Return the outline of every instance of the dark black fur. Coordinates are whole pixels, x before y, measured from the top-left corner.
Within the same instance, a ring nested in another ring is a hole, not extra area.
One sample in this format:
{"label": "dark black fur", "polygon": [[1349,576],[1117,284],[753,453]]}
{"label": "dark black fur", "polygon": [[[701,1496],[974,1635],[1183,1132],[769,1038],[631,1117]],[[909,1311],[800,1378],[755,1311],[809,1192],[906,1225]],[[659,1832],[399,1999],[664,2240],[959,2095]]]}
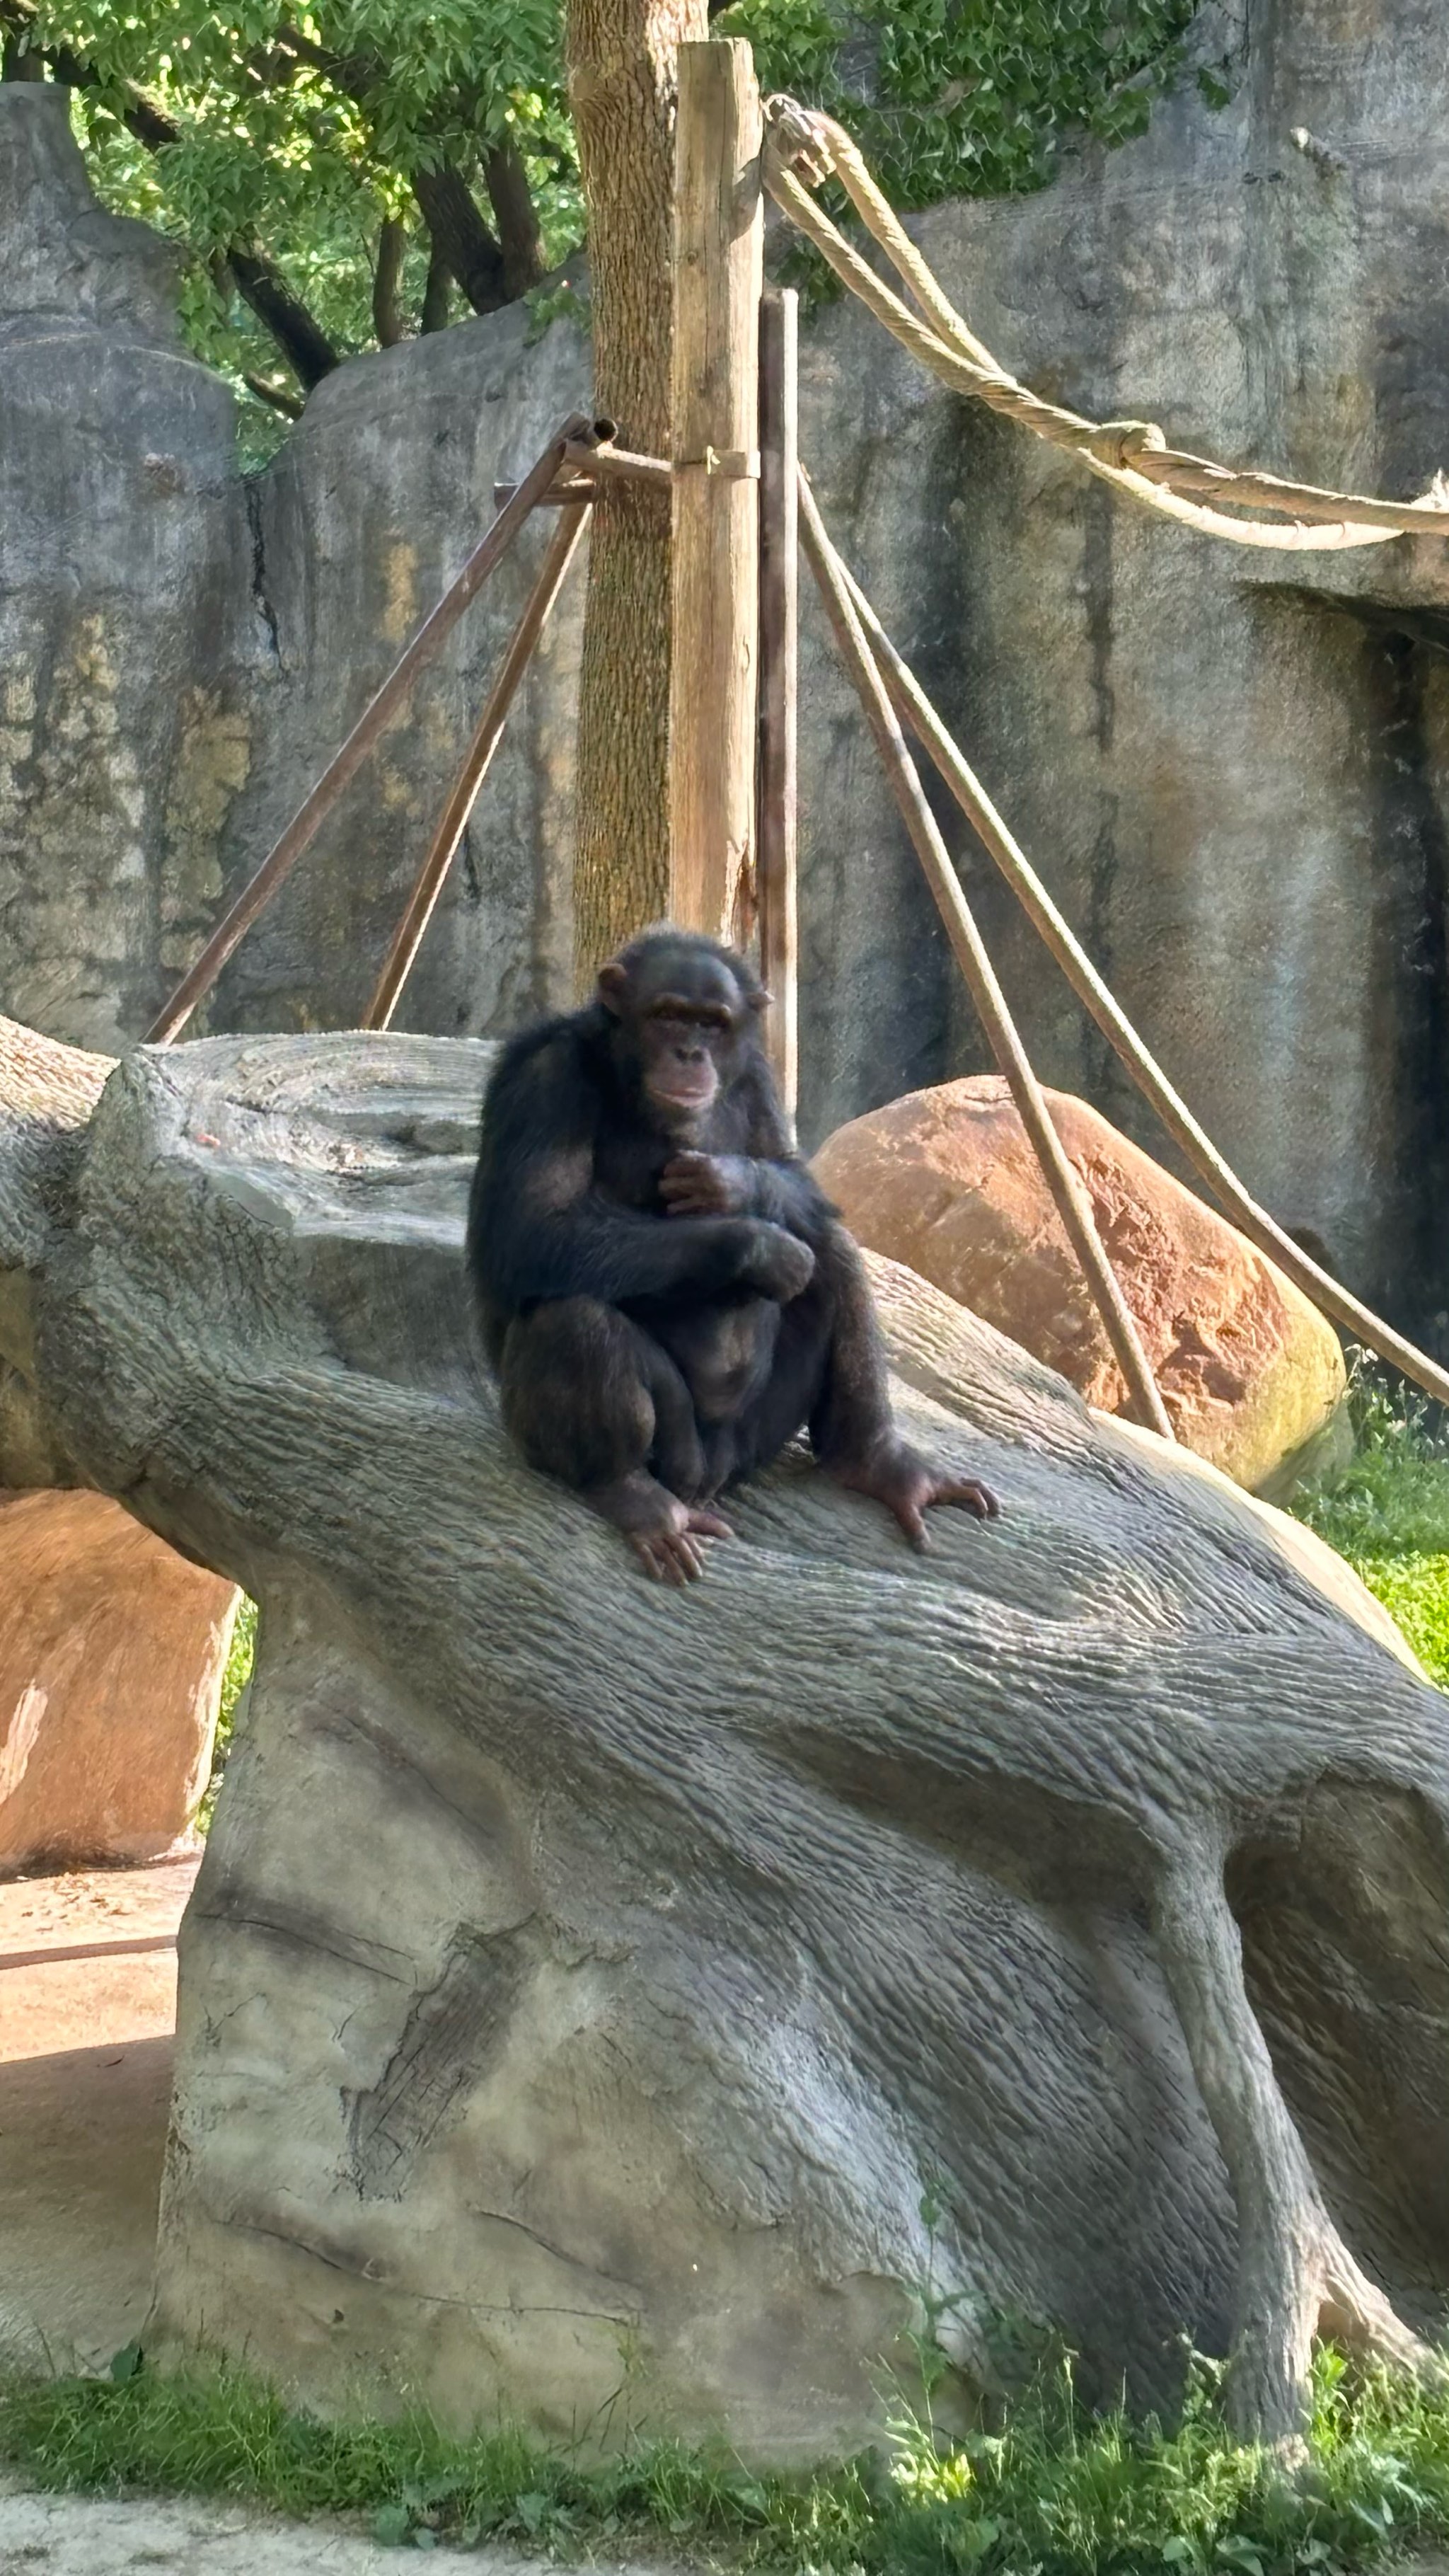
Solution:
{"label": "dark black fur", "polygon": [[[532,1027],[508,1044],[488,1086],[468,1226],[468,1262],[508,1428],[531,1463],[585,1493],[634,1532],[610,1496],[664,1489],[688,1506],[706,1502],[730,1480],[765,1466],[805,1423],[821,1462],[897,1506],[870,1471],[880,1458],[929,1473],[894,1436],[883,1355],[859,1251],[792,1148],[759,1034],[760,987],[745,961],[712,941],[662,930],[633,943],[613,970],[612,998]],[[715,1005],[720,1025],[687,1030],[677,1053],[711,1054],[720,1088],[698,1119],[662,1110],[649,1089],[650,995],[678,989]],[[726,1158],[738,1213],[670,1214],[660,1180],[681,1153]]]}

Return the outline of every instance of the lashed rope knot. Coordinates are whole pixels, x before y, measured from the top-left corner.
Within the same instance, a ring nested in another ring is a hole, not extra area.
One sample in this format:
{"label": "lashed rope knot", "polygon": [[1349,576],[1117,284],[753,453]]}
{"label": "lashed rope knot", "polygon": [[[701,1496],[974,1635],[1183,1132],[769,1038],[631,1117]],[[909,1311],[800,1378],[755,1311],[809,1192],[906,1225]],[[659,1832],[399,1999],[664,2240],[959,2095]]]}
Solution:
{"label": "lashed rope knot", "polygon": [[1132,420],[1106,422],[1097,427],[1085,443],[1085,452],[1119,472],[1127,469],[1147,452],[1166,452],[1167,443],[1162,429],[1155,423]]}
{"label": "lashed rope knot", "polygon": [[[1239,471],[1171,447],[1157,424],[1137,421],[1098,422],[1039,397],[1004,370],[957,312],[876,183],[851,136],[832,118],[780,93],[765,101],[764,179],[770,195],[877,320],[942,381],[1023,425],[1144,505],[1189,526],[1237,544],[1277,550],[1327,551],[1381,544],[1401,534],[1449,535],[1449,486],[1441,472],[1421,500],[1398,502],[1328,490],[1249,470]],[[879,277],[809,193],[834,175],[921,308],[915,312]],[[1271,512],[1272,518],[1228,515],[1240,511]]]}

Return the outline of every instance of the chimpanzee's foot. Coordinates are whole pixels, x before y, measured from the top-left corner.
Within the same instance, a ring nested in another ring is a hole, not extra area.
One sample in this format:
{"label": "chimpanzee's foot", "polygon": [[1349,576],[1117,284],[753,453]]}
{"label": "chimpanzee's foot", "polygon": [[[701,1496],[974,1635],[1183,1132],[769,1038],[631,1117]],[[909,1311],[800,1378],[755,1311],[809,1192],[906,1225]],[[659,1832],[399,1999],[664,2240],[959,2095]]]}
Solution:
{"label": "chimpanzee's foot", "polygon": [[936,1505],[958,1505],[984,1520],[998,1516],[1000,1507],[995,1494],[982,1482],[943,1471],[899,1440],[879,1446],[858,1464],[832,1466],[831,1471],[843,1486],[881,1501],[897,1520],[913,1546],[921,1552],[929,1548],[924,1511]]}
{"label": "chimpanzee's foot", "polygon": [[648,1573],[655,1579],[679,1585],[699,1579],[706,1566],[701,1537],[728,1537],[733,1534],[728,1524],[713,1512],[693,1507],[677,1499],[642,1469],[584,1496],[594,1509],[623,1532]]}

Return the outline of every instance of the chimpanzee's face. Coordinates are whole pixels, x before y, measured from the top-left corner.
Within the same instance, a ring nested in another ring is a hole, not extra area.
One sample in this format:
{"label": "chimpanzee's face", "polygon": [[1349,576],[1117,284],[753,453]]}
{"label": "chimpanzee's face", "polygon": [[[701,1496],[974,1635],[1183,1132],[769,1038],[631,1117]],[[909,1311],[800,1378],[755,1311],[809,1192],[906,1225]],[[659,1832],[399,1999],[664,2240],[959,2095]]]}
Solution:
{"label": "chimpanzee's face", "polygon": [[636,1070],[641,1090],[651,1110],[668,1129],[697,1125],[738,1075],[754,1037],[760,996],[747,990],[731,966],[706,941],[662,939],[602,970],[599,994],[618,1024],[617,1045]]}

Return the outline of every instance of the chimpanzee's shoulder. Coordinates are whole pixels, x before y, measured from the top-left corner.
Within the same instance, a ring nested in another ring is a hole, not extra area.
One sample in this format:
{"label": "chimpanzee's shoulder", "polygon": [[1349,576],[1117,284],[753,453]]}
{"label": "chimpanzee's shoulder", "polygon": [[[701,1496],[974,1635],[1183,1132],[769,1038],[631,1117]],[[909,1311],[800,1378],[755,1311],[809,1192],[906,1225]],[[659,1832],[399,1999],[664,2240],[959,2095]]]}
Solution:
{"label": "chimpanzee's shoulder", "polygon": [[592,1007],[566,1014],[555,1014],[533,1023],[506,1041],[486,1085],[485,1103],[501,1101],[525,1088],[565,1086],[585,1075],[600,1035],[597,1024],[600,1014]]}

